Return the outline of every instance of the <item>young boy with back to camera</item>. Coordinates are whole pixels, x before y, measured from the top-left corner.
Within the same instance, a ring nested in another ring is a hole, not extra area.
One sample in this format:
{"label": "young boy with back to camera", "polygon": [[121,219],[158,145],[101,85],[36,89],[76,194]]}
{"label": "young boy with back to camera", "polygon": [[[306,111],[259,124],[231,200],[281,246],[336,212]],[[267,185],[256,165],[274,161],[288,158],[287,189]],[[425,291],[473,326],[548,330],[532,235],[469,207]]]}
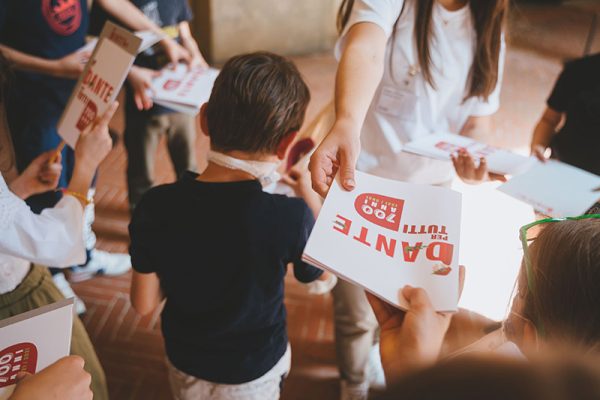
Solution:
{"label": "young boy with back to camera", "polygon": [[131,253],[134,269],[130,298],[135,309],[142,314],[150,313],[166,298],[162,315],[162,327],[166,348],[171,388],[176,399],[279,399],[281,385],[290,368],[291,354],[287,335],[284,296],[284,279],[288,263],[293,263],[295,277],[303,283],[329,279],[328,274],[301,261],[301,256],[314,222],[314,216],[303,200],[265,193],[261,187],[274,181],[278,164],[284,157],[303,121],[310,94],[296,67],[284,58],[270,53],[263,52],[236,56],[226,63],[215,83],[209,102],[202,107],[200,116],[202,129],[212,140],[208,167],[201,175],[189,173],[178,182],[153,188],[142,199],[135,210],[130,227]]}

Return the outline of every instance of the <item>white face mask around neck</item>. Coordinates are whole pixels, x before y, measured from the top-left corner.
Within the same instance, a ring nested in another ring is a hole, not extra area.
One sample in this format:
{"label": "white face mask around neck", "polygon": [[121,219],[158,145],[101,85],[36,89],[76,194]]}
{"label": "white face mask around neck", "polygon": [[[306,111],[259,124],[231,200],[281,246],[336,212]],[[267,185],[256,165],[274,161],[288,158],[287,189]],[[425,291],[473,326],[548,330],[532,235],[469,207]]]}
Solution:
{"label": "white face mask around neck", "polygon": [[222,153],[210,150],[208,154],[208,161],[226,168],[243,171],[258,179],[263,187],[266,187],[279,181],[281,175],[276,171],[281,162],[271,162],[248,160],[243,160],[232,157]]}

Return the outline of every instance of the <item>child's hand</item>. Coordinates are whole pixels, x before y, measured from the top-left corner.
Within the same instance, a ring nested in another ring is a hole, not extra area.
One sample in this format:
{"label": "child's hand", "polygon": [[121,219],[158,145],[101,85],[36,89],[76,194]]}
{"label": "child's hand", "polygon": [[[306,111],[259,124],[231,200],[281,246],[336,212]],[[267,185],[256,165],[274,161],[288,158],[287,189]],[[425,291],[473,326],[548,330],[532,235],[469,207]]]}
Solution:
{"label": "child's hand", "polygon": [[198,47],[197,43],[191,33],[190,27],[187,21],[179,23],[179,30],[181,41],[182,46],[188,51],[191,57],[188,64],[188,68],[191,69],[199,67],[206,70],[209,66],[205,60]]}
{"label": "child's hand", "polygon": [[305,201],[315,217],[316,218],[320,211],[322,204],[321,197],[312,189],[311,182],[311,176],[309,170],[302,170],[297,167],[293,167],[289,172],[282,176],[282,181],[293,189],[296,195]]}
{"label": "child's hand", "polygon": [[282,176],[282,181],[293,189],[296,196],[306,199],[306,196],[311,195],[314,193],[311,186],[311,179],[309,171],[303,171],[296,167],[294,167]]}
{"label": "child's hand", "polygon": [[546,162],[547,160],[545,153],[547,149],[545,146],[541,145],[532,145],[531,148],[531,155],[535,156],[538,160],[542,162]]}
{"label": "child's hand", "polygon": [[31,163],[18,177],[11,182],[10,187],[11,191],[23,200],[33,195],[43,193],[51,190],[56,189],[62,170],[62,166],[60,153],[57,155],[55,150],[51,150],[40,155],[35,159]]}
{"label": "child's hand", "polygon": [[326,271],[324,271],[322,275],[316,280],[307,284],[309,294],[316,295],[323,295],[329,293],[336,285],[338,280],[336,276]]}
{"label": "child's hand", "polygon": [[138,110],[147,110],[153,107],[153,102],[151,98],[148,94],[148,90],[151,90],[152,80],[161,74],[159,73],[161,72],[145,68],[133,66],[128,76],[128,80],[133,90],[134,101]]}
{"label": "child's hand", "polygon": [[451,159],[454,165],[457,175],[465,182],[471,184],[479,184],[488,181],[493,181],[495,180],[503,182],[508,181],[504,175],[489,172],[487,166],[487,160],[483,156],[480,160],[479,166],[476,167],[472,157],[466,150],[462,149],[456,154],[452,154]]}
{"label": "child's hand", "polygon": [[[399,294],[409,303],[409,309],[405,312],[368,293],[367,297],[372,307],[380,327],[380,349],[383,368],[388,384],[392,383],[404,374],[415,368],[419,368],[435,363],[439,356],[444,338],[451,322],[452,314],[435,311],[426,292],[422,289],[405,286]],[[459,272],[459,294],[462,293],[464,281],[464,267],[461,266]]]}
{"label": "child's hand", "polygon": [[17,378],[17,382],[15,390],[10,398],[12,400],[27,400],[31,399],[46,400],[54,399],[69,400],[92,400],[93,394],[90,389],[91,377],[89,373],[84,370],[84,360],[77,356],[68,356],[57,361],[34,375],[21,373]]}
{"label": "child's hand", "polygon": [[51,74],[58,77],[72,79],[78,79],[82,72],[86,64],[91,56],[91,52],[79,51],[74,52],[54,61],[53,62],[53,66]]}
{"label": "child's hand", "polygon": [[191,56],[188,50],[183,47],[172,39],[170,38],[166,38],[159,42],[164,49],[167,56],[174,70],[179,62],[183,62],[189,65],[191,61]]}

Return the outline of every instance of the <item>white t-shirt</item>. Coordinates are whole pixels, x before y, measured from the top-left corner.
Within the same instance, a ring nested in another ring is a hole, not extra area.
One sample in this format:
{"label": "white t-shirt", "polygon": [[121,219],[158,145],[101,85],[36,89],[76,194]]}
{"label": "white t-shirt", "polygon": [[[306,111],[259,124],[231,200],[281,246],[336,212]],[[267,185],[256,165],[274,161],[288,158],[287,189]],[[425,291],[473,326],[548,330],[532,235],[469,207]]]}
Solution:
{"label": "white t-shirt", "polygon": [[47,265],[65,266],[82,264],[86,257],[82,231],[83,219],[83,208],[78,200],[72,196],[64,196],[55,207],[47,209],[38,215],[33,213],[25,202],[11,192],[0,173],[0,294],[6,293],[15,289],[22,281],[28,273],[31,262]]}
{"label": "white t-shirt", "polygon": [[[432,16],[432,37],[430,49],[432,63],[431,70],[436,88],[431,87],[424,79],[418,65],[418,56],[414,36],[416,0],[407,0],[404,10],[399,20],[394,41],[391,37],[393,28],[401,12],[404,0],[356,0],[349,21],[336,46],[336,55],[339,59],[343,49],[345,36],[352,25],[362,22],[374,23],[383,29],[388,39],[384,75],[371,104],[361,134],[362,151],[357,166],[360,170],[389,178],[424,184],[442,184],[452,179],[454,172],[451,163],[433,160],[401,152],[403,144],[423,135],[442,132],[459,133],[469,117],[491,115],[499,109],[499,85],[486,101],[472,97],[463,102],[469,88],[469,75],[476,44],[476,35],[469,6],[456,11],[449,11],[436,1]],[[502,72],[505,52],[503,43],[501,52],[500,75]]]}

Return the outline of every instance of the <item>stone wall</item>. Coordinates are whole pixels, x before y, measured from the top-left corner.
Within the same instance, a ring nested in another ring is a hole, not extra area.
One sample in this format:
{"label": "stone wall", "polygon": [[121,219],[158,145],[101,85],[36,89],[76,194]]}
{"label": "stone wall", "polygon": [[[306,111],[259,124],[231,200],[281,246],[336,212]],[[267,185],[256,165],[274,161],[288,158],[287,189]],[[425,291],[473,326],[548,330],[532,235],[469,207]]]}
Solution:
{"label": "stone wall", "polygon": [[286,55],[296,55],[331,50],[336,38],[335,17],[340,0],[189,0],[195,15],[194,32],[206,57],[213,63],[219,63],[238,53],[260,50],[267,50]]}

